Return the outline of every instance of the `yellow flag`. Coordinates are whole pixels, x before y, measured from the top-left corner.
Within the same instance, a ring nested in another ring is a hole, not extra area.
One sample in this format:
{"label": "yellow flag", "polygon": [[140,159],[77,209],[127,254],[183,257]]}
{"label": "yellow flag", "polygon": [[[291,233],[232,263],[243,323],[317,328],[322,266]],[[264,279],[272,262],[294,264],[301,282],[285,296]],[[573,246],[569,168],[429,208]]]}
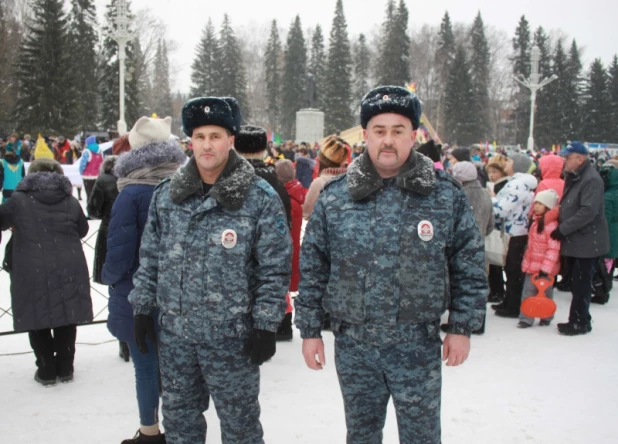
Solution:
{"label": "yellow flag", "polygon": [[34,154],[34,159],[49,158],[54,159],[53,153],[50,149],[41,135],[39,133],[35,147]]}

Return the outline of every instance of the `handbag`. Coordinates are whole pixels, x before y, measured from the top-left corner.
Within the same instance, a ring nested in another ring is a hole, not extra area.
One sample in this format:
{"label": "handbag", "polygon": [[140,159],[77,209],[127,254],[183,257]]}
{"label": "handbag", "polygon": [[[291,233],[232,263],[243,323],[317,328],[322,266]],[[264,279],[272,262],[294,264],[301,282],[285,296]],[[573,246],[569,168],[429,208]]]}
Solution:
{"label": "handbag", "polygon": [[485,239],[485,247],[486,259],[489,264],[502,267],[506,266],[506,261],[508,250],[509,241],[511,236],[505,233],[504,221],[500,230],[494,229]]}

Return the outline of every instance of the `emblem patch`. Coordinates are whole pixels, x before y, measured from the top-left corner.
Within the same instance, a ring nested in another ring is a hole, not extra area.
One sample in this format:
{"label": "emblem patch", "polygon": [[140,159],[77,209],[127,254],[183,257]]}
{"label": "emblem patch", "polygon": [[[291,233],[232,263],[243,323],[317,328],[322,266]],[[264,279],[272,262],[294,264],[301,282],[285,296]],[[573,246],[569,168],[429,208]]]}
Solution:
{"label": "emblem patch", "polygon": [[287,225],[283,216],[284,215],[278,215],[276,218],[275,224],[275,228],[278,234],[283,238],[286,234],[287,230]]}
{"label": "emblem patch", "polygon": [[224,248],[229,249],[230,249],[234,248],[237,244],[237,233],[233,230],[229,229],[224,231],[222,235],[221,242]]}
{"label": "emblem patch", "polygon": [[433,239],[434,235],[434,228],[431,222],[429,221],[424,220],[419,223],[418,228],[418,234],[421,240],[427,242]]}
{"label": "emblem patch", "polygon": [[209,106],[207,106],[204,108],[204,112],[207,114],[211,112],[209,111],[211,111]]}

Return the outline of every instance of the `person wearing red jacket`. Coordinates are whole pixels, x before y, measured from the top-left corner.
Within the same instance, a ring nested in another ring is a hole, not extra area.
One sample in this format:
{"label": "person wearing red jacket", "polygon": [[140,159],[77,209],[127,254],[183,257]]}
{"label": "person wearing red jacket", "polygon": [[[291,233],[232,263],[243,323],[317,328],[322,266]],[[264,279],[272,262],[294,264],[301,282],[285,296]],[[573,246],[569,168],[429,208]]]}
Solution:
{"label": "person wearing red jacket", "polygon": [[[551,188],[537,193],[535,198],[530,225],[527,248],[522,263],[522,271],[526,274],[522,296],[522,302],[528,298],[535,296],[538,291],[533,282],[533,277],[537,275],[544,277],[554,277],[560,272],[560,242],[551,237],[551,233],[558,228],[558,211],[552,211],[558,208],[559,197],[557,192]],[[533,325],[534,319],[527,317],[520,311],[518,328],[527,328]],[[540,320],[540,326],[549,326],[553,317]],[[549,286],[545,293],[548,298],[553,299],[553,287]]]}
{"label": "person wearing red jacket", "polygon": [[[276,172],[278,180],[284,185],[290,197],[291,211],[291,234],[293,247],[292,266],[292,276],[289,289],[290,292],[297,292],[300,278],[299,264],[300,260],[301,235],[303,220],[303,215],[302,206],[305,200],[305,197],[308,192],[296,178],[294,164],[288,160],[278,160],[275,165]],[[292,307],[290,299],[290,293],[286,297],[288,301],[288,306],[286,311],[286,315],[277,334],[278,340],[291,340],[293,336],[292,325]]]}

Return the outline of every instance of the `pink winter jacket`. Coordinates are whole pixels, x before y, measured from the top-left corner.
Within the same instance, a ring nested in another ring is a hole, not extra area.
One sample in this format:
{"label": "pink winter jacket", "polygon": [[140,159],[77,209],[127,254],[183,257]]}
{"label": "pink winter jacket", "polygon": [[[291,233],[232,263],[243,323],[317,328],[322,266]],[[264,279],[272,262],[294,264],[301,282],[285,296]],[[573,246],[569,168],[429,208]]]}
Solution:
{"label": "pink winter jacket", "polygon": [[560,178],[564,165],[564,160],[559,156],[553,155],[542,156],[539,162],[539,166],[542,174],[542,179],[537,188],[536,193],[549,189],[553,189],[557,192],[560,199],[562,198],[565,184],[564,180]]}
{"label": "pink winter jacket", "polygon": [[538,233],[538,218],[536,215],[529,231],[528,240],[528,245],[522,263],[522,271],[528,274],[536,274],[542,271],[555,277],[560,272],[560,242],[552,239],[550,235],[558,226],[558,212],[550,211],[545,214],[545,225],[542,233]]}

